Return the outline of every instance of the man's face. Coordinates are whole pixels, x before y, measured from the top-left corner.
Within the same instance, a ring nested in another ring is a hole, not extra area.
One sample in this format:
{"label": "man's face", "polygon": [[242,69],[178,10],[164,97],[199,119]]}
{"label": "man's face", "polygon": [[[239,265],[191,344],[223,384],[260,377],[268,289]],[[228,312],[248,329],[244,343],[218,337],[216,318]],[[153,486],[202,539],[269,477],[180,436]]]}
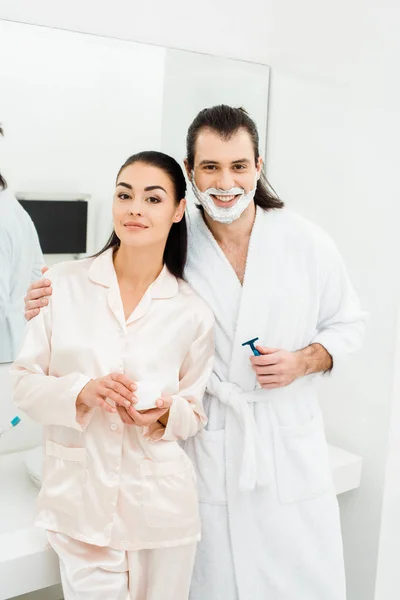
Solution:
{"label": "man's face", "polygon": [[[260,157],[256,166],[255,157],[251,138],[246,130],[240,129],[228,139],[223,139],[214,130],[204,129],[199,134],[196,142],[193,168],[195,181],[200,191],[204,192],[211,188],[216,188],[222,191],[227,191],[233,188],[242,188],[246,194],[254,189],[257,172],[261,171],[263,161]],[[216,207],[229,208],[234,206],[239,199],[239,195],[225,196],[219,196],[214,193],[211,197]],[[190,180],[192,175],[186,165]]]}

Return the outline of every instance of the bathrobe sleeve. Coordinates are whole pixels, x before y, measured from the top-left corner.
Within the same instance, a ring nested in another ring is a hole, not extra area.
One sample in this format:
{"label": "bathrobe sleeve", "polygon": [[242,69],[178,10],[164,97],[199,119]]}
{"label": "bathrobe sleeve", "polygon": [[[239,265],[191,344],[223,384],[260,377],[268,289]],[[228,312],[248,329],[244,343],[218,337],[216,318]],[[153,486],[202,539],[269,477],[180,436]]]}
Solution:
{"label": "bathrobe sleeve", "polygon": [[214,315],[205,305],[201,321],[198,326],[197,334],[185,358],[180,371],[179,393],[172,396],[173,400],[167,424],[165,428],[158,422],[149,427],[145,427],[143,433],[145,437],[154,441],[162,439],[168,441],[184,440],[193,436],[205,426],[207,419],[203,409],[202,399],[208,382],[211,375],[214,355]]}
{"label": "bathrobe sleeve", "polygon": [[12,250],[12,243],[7,229],[0,226],[0,269],[1,273],[0,282],[0,323],[6,319],[10,300],[10,291],[11,269],[12,262],[11,258]]}
{"label": "bathrobe sleeve", "polygon": [[32,221],[32,246],[33,262],[31,274],[31,283],[41,279],[42,275],[41,269],[43,268],[44,264],[44,259],[41,248],[38,236],[35,227]]}
{"label": "bathrobe sleeve", "polygon": [[29,321],[21,351],[11,368],[13,388],[13,395],[15,404],[34,420],[43,425],[56,425],[69,427],[82,432],[88,424],[95,409],[90,409],[80,421],[81,425],[77,422],[76,399],[83,387],[89,382],[91,378],[79,373],[74,373],[58,377],[48,376],[51,352],[52,308],[52,298],[47,306],[41,310],[39,315]]}
{"label": "bathrobe sleeve", "polygon": [[350,281],[342,258],[334,243],[328,237],[319,247],[319,288],[320,292],[317,334],[311,343],[319,343],[327,350],[332,357],[334,367],[360,348],[364,339],[365,323],[368,317],[367,313],[361,310],[359,300]]}

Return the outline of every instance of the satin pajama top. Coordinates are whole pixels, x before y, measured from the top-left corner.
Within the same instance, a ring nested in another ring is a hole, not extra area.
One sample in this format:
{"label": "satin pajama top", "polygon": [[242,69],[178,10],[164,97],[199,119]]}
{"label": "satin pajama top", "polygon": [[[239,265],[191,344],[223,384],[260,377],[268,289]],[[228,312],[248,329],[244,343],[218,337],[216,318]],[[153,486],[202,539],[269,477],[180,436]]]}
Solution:
{"label": "satin pajama top", "polygon": [[[126,321],[113,262],[112,249],[97,257],[58,264],[45,274],[53,284],[53,294],[48,305],[28,325],[22,349],[12,368],[15,403],[32,418],[43,425],[45,434],[43,483],[38,499],[37,525],[94,545],[107,546],[128,551],[181,545],[199,540],[200,530],[195,476],[191,462],[178,443],[197,433],[207,421],[202,407],[202,398],[212,367],[214,348],[214,317],[209,307],[185,282],[174,277],[165,267]],[[163,394],[172,395],[173,401],[166,429],[160,423],[146,428],[123,424],[118,414],[107,413],[103,408],[90,409],[83,422],[77,423],[76,399],[83,387],[91,380],[113,372],[124,373],[134,381],[156,381]]]}

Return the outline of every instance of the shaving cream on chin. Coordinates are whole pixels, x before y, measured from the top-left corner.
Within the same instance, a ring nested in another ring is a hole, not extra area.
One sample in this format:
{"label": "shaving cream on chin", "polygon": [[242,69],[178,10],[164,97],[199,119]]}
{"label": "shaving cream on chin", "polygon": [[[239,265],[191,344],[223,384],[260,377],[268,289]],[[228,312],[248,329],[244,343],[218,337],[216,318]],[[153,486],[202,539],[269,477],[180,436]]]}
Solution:
{"label": "shaving cream on chin", "polygon": [[[254,197],[256,190],[259,177],[259,173],[257,173],[253,189],[246,193],[243,188],[234,187],[229,190],[221,190],[214,188],[209,188],[203,192],[200,191],[196,184],[193,170],[191,183],[194,195],[211,219],[220,223],[229,224],[238,219],[250,204]],[[213,195],[220,196],[240,196],[234,206],[225,208],[216,206],[211,196]]]}

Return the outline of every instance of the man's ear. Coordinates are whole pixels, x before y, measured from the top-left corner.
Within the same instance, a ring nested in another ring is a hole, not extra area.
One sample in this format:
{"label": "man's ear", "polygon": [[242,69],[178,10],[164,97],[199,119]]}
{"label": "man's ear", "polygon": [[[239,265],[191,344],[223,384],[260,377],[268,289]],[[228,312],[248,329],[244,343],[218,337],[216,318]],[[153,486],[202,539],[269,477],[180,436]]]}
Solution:
{"label": "man's ear", "polygon": [[184,164],[187,176],[190,182],[191,180],[192,182],[192,168],[191,170],[187,159],[184,159]]}
{"label": "man's ear", "polygon": [[264,163],[263,158],[260,156],[257,161],[256,170],[257,168],[257,179],[260,179],[262,171],[262,170]]}

